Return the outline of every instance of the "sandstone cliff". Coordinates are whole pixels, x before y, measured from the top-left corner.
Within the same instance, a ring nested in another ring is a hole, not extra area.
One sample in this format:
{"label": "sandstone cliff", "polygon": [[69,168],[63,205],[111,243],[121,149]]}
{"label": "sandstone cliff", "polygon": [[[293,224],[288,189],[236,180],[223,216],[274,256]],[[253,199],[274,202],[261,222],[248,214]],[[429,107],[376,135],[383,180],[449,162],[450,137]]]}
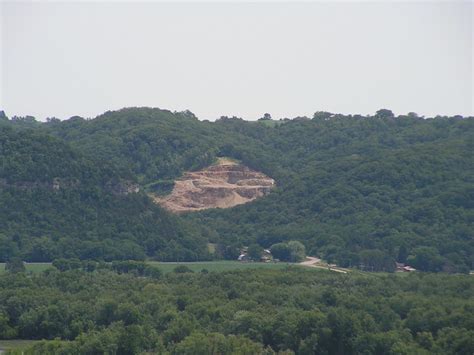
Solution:
{"label": "sandstone cliff", "polygon": [[175,212],[196,211],[211,208],[227,208],[252,201],[269,193],[271,189],[275,186],[275,181],[271,178],[262,173],[252,170],[245,166],[226,159],[220,159],[217,164],[199,171],[191,172],[186,173],[183,177],[176,181],[171,194],[163,197],[153,196],[154,201],[170,211]]}

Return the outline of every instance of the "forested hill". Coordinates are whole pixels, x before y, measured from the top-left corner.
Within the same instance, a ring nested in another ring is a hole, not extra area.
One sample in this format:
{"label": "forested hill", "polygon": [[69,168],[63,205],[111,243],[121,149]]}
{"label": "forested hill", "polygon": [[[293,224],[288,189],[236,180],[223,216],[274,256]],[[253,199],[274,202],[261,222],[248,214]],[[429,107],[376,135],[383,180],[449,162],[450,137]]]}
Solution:
{"label": "forested hill", "polygon": [[[474,118],[450,117],[420,118],[413,114],[395,117],[387,110],[379,110],[375,116],[348,116],[317,112],[312,119],[245,121],[241,119],[224,117],[214,122],[200,121],[189,111],[177,113],[152,108],[129,108],[106,113],[91,120],[74,117],[64,122],[54,119],[42,124],[31,118],[2,119],[1,173],[10,183],[3,183],[0,203],[2,232],[0,259],[19,254],[29,260],[40,260],[34,250],[42,250],[41,261],[62,256],[86,258],[142,258],[146,256],[166,260],[191,260],[215,257],[233,257],[239,246],[257,242],[265,247],[287,240],[301,240],[309,253],[344,266],[355,266],[370,270],[392,270],[395,261],[408,262],[420,270],[466,272],[474,266],[474,160]],[[145,192],[150,185],[174,179],[187,170],[195,170],[212,164],[219,155],[233,158],[276,179],[277,189],[266,197],[257,201],[229,209],[217,209],[177,216],[170,215],[151,203]],[[82,182],[63,189],[21,188],[17,182],[37,180],[39,176]],[[118,194],[109,187],[125,183],[129,186],[140,185],[140,193]],[[206,250],[206,242],[218,243],[217,254],[209,255]],[[19,161],[28,163],[28,170]]]}
{"label": "forested hill", "polygon": [[24,130],[0,125],[0,260],[4,261],[17,254],[28,261],[50,261],[60,257],[113,260],[118,259],[144,259],[146,255],[153,255],[165,259],[169,248],[174,248],[176,243],[188,259],[208,257],[205,242],[182,223],[156,206],[143,194],[131,192],[137,187],[131,176],[116,169],[106,161],[86,156],[63,141],[39,130]]}

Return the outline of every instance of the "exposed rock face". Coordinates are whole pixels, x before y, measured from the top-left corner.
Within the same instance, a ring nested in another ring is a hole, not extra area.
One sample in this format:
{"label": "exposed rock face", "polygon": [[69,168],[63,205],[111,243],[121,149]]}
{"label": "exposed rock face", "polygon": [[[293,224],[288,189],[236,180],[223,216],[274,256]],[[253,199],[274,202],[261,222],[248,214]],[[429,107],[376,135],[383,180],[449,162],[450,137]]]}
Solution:
{"label": "exposed rock face", "polygon": [[140,190],[139,185],[127,180],[123,180],[114,183],[110,182],[106,185],[108,191],[118,196],[125,196],[129,194],[138,193]]}
{"label": "exposed rock face", "polygon": [[22,190],[26,190],[41,189],[58,191],[58,190],[66,188],[73,188],[77,187],[80,183],[77,179],[54,177],[50,182],[44,181],[21,181],[9,182],[4,178],[0,178],[0,188],[13,188]]}
{"label": "exposed rock face", "polygon": [[[58,191],[65,189],[74,189],[80,187],[81,182],[77,179],[56,177],[49,181],[21,181],[9,182],[4,178],[0,178],[0,189],[5,188],[13,188],[23,190],[31,190],[38,189]],[[109,192],[117,196],[124,196],[129,194],[138,193],[140,189],[139,185],[126,180],[113,181],[115,182],[110,181],[105,184],[105,189]]]}
{"label": "exposed rock face", "polygon": [[154,201],[173,212],[195,211],[212,208],[227,208],[252,201],[269,193],[271,189],[275,186],[275,181],[262,173],[252,170],[243,165],[235,163],[225,159],[220,159],[218,164],[199,171],[191,172],[186,173],[183,177],[176,181],[171,194],[163,197],[158,197],[154,196]]}

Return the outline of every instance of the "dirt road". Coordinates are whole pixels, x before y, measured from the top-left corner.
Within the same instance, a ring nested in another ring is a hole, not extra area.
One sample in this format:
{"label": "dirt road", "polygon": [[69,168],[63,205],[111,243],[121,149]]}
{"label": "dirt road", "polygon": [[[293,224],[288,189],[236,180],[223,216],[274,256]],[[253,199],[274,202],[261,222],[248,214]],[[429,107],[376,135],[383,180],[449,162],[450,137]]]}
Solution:
{"label": "dirt road", "polygon": [[333,266],[323,263],[322,263],[321,259],[314,257],[307,256],[305,261],[301,262],[300,265],[310,267],[318,268],[332,271],[342,273],[347,273],[348,270],[347,270]]}
{"label": "dirt road", "polygon": [[306,261],[301,262],[300,265],[307,266],[315,266],[317,265],[313,265],[321,262],[321,259],[314,257],[307,256],[306,259]]}

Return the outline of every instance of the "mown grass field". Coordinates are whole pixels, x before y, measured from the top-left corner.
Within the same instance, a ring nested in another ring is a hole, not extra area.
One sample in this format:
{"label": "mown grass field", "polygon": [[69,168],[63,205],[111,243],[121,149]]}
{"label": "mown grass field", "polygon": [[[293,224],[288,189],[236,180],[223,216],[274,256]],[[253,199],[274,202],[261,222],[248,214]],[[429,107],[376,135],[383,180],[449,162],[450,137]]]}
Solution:
{"label": "mown grass field", "polygon": [[301,267],[296,264],[284,263],[256,263],[250,262],[228,261],[211,261],[207,262],[150,262],[148,263],[159,268],[164,272],[171,272],[175,268],[180,265],[184,265],[196,272],[198,272],[205,269],[210,272],[217,272],[237,270],[254,269],[284,269],[290,266]]}
{"label": "mown grass field", "polygon": [[[148,263],[161,269],[165,273],[173,271],[178,265],[185,265],[195,272],[199,272],[204,269],[210,272],[216,272],[237,270],[250,269],[284,269],[290,266],[295,266],[300,267],[296,264],[286,263],[258,263],[250,262],[228,261],[216,261],[194,262],[161,262],[149,261]],[[41,272],[51,267],[51,263],[25,263],[26,270],[35,273]],[[5,264],[0,262],[0,273],[5,272]]]}
{"label": "mown grass field", "polygon": [[0,351],[11,350],[23,350],[28,347],[32,345],[36,342],[38,342],[35,340],[0,340]]}
{"label": "mown grass field", "polygon": [[[34,273],[38,273],[43,271],[51,267],[51,263],[25,263],[26,271],[30,271]],[[0,263],[0,273],[6,272],[5,271],[5,263]]]}

